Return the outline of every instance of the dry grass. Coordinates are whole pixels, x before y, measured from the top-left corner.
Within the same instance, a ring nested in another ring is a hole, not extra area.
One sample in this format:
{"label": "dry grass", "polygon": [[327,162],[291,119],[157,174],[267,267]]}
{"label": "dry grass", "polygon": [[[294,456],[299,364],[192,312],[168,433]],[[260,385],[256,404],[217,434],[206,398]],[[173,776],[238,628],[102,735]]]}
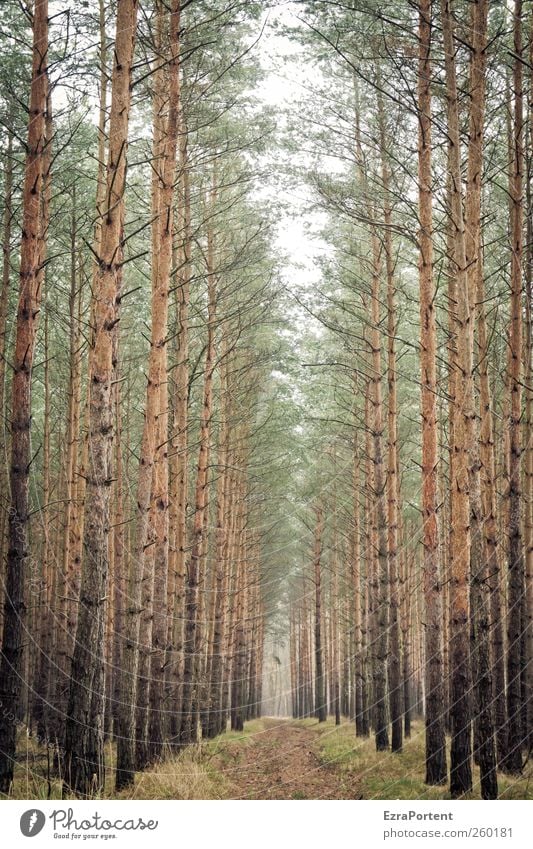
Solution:
{"label": "dry grass", "polygon": [[[428,787],[424,782],[424,766],[425,748],[423,723],[419,721],[413,723],[411,738],[404,741],[404,748],[401,754],[386,752],[376,753],[373,737],[363,739],[355,737],[353,725],[347,723],[337,727],[331,719],[317,728],[319,750],[322,762],[338,769],[356,773],[360,782],[362,798],[366,800],[377,799],[408,799],[413,800],[450,799],[448,787]],[[529,762],[520,779],[498,774],[500,799],[533,799],[533,763]],[[474,776],[474,792],[467,798],[480,799],[479,772],[475,767]],[[305,724],[312,725],[315,720],[306,720]]]}
{"label": "dry grass", "polygon": [[133,799],[192,800],[225,798],[225,781],[223,775],[211,767],[198,751],[188,750],[177,756],[171,757],[150,769],[136,774],[134,787],[111,796],[121,799]]}
{"label": "dry grass", "polygon": [[[448,787],[429,787],[424,784],[424,730],[422,722],[414,722],[411,739],[405,740],[402,754],[376,753],[373,738],[361,739],[355,737],[353,723],[344,723],[337,728],[332,720],[320,725],[313,719],[298,722],[316,733],[314,748],[324,766],[356,779],[362,799],[399,799],[412,800],[449,799]],[[106,748],[107,775],[105,791],[102,798],[199,800],[198,799],[231,799],[232,787],[227,776],[246,747],[261,741],[262,734],[272,726],[273,720],[265,719],[248,723],[243,733],[230,732],[175,755],[170,754],[163,762],[136,776],[133,787],[116,795],[114,791],[114,773],[115,751],[110,743]],[[14,784],[10,799],[61,799],[61,784],[55,777],[48,778],[48,763],[46,750],[25,734],[20,737]],[[533,799],[533,764],[531,761],[519,779],[499,774],[500,799]],[[479,799],[479,776],[476,768],[474,776],[474,791],[469,798]]]}
{"label": "dry grass", "polygon": [[[223,774],[223,766],[232,761],[237,750],[248,742],[251,735],[262,732],[264,726],[261,721],[246,723],[246,731],[239,733],[230,731],[212,740],[190,748],[178,755],[169,754],[164,761],[141,773],[136,773],[134,787],[116,794],[114,789],[116,750],[111,743],[106,744],[106,775],[105,790],[100,798],[143,799],[167,799],[186,800],[227,798],[230,794],[229,786]],[[46,749],[25,733],[21,733],[18,741],[14,780],[9,799],[61,800],[61,781],[54,775],[52,751],[48,754]]]}
{"label": "dry grass", "polygon": [[186,800],[219,799],[228,798],[231,794],[230,786],[224,775],[224,765],[233,762],[235,753],[250,742],[252,736],[262,731],[264,726],[261,721],[254,721],[246,724],[245,732],[235,732],[229,731],[212,740],[191,747],[179,755],[169,755],[163,762],[144,772],[136,774],[134,788],[114,796],[112,790],[108,793],[110,797],[128,799],[167,799]]}

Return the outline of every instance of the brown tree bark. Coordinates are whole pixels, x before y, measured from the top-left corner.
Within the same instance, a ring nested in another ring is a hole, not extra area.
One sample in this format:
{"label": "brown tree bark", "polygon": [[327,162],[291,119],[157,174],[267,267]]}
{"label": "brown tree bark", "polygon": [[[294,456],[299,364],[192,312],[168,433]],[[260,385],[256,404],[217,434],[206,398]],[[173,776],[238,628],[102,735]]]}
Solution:
{"label": "brown tree bark", "polygon": [[[525,555],[526,607],[524,628],[525,632],[525,658],[526,662],[524,688],[524,707],[528,752],[533,751],[533,369],[532,365],[533,343],[533,320],[532,316],[533,282],[533,192],[532,179],[526,180],[526,208],[527,212],[526,233],[527,248],[525,267],[525,341],[524,345],[525,407],[525,417],[523,441],[526,453],[524,475],[525,502],[524,513],[524,547]],[[533,126],[533,74],[530,72],[529,107],[528,112],[529,118],[526,130],[529,130],[525,168],[528,174],[532,174]],[[529,58],[531,68],[533,66],[533,14],[530,18]]]}
{"label": "brown tree bark", "polygon": [[426,658],[425,676],[426,684],[425,720],[426,724],[426,784],[443,784],[447,779],[443,707],[444,707],[441,628],[442,618],[442,583],[440,574],[437,501],[438,469],[437,391],[436,356],[437,339],[435,305],[435,289],[433,277],[433,234],[431,140],[432,122],[431,69],[431,0],[424,0],[420,5],[419,34],[420,42],[418,85],[419,133],[419,210],[420,228],[419,232],[420,336],[422,431],[422,506],[424,561],[423,573],[426,626],[425,630]]}
{"label": "brown tree bark", "polygon": [[410,578],[411,566],[411,553],[402,545],[403,554],[402,559],[402,587],[403,591],[401,609],[402,653],[402,674],[404,694],[404,736],[408,739],[411,735],[411,679],[412,675],[411,662],[411,632],[412,628],[411,617],[411,582]]}
{"label": "brown tree bark", "polygon": [[113,357],[115,327],[119,319],[118,309],[122,277],[124,202],[132,66],[136,28],[137,0],[118,0],[114,64],[113,68],[105,208],[95,285],[94,336],[90,360],[89,465],[87,472],[80,607],[72,669],[65,742],[65,778],[68,787],[79,796],[90,796],[102,789],[104,778],[103,762],[102,695],[95,688],[102,676],[102,662],[110,516],[110,491],[112,476],[113,419],[112,388],[115,372]]}
{"label": "brown tree bark", "polygon": [[[50,339],[48,313],[45,311],[44,332],[44,404],[43,427],[43,487],[41,513],[42,517],[42,563],[39,576],[34,576],[34,587],[36,580],[40,582],[40,605],[31,605],[37,614],[37,621],[33,623],[30,632],[36,635],[39,651],[38,658],[34,659],[35,671],[35,687],[33,693],[28,692],[28,701],[33,704],[33,716],[40,729],[43,739],[48,739],[49,719],[48,701],[50,678],[50,651],[52,643],[53,619],[51,608],[52,558],[52,521],[50,513],[50,503],[52,487],[51,474],[51,428]],[[48,85],[45,124],[46,144],[43,156],[43,191],[41,207],[40,233],[41,257],[37,284],[42,293],[41,297],[45,299],[46,277],[46,252],[52,192],[52,177],[51,173],[52,159],[53,126],[51,92]],[[26,679],[30,690],[30,676]]]}
{"label": "brown tree bark", "polygon": [[[218,474],[216,497],[215,582],[215,601],[212,650],[212,659],[208,681],[210,689],[207,736],[212,737],[221,732],[223,663],[223,653],[227,616],[229,572],[228,553],[228,509],[231,504],[229,489],[230,480],[228,472],[229,454],[229,432],[227,412],[228,401],[227,366],[226,351],[222,350],[220,366],[220,420],[218,454],[217,460]],[[294,657],[293,659],[293,677],[294,675]],[[294,643],[294,633],[292,637]]]}
{"label": "brown tree bark", "polygon": [[452,734],[450,788],[452,798],[456,798],[471,790],[472,784],[470,727],[471,723],[470,674],[469,642],[470,638],[469,571],[471,546],[470,531],[469,460],[469,418],[473,415],[472,350],[471,336],[473,331],[468,288],[462,190],[459,109],[455,61],[454,24],[450,0],[441,0],[441,18],[445,63],[447,102],[448,162],[451,184],[451,220],[454,236],[453,270],[456,282],[456,303],[452,305],[457,354],[456,361],[451,366],[457,370],[453,443],[454,459],[451,483],[451,522],[453,526],[451,574],[451,636],[452,698],[451,712]]}
{"label": "brown tree bark", "polygon": [[37,655],[34,660],[35,666],[32,700],[32,717],[36,726],[38,738],[42,741],[48,742],[50,681],[50,663],[53,632],[52,596],[51,541],[51,528],[49,507],[51,488],[51,466],[50,377],[49,356],[50,352],[48,312],[44,314],[44,400],[43,423],[42,518],[42,543],[41,554],[42,562],[37,609],[37,621],[34,625],[34,632],[37,643]]}
{"label": "brown tree bark", "polygon": [[[471,589],[472,671],[475,701],[476,743],[475,755],[480,767],[482,799],[495,799],[498,795],[492,713],[492,676],[490,652],[490,633],[488,583],[488,571],[483,549],[483,517],[481,493],[479,421],[472,403],[472,414],[466,424],[470,458],[469,478],[471,553]],[[485,99],[485,60],[488,5],[486,0],[477,0],[471,8],[471,48],[469,137],[465,213],[465,248],[469,305],[471,316],[471,355],[473,363],[474,347],[474,325],[478,310],[479,277],[483,275],[481,235],[481,182],[482,178]]]}
{"label": "brown tree bark", "polygon": [[171,740],[177,739],[181,722],[181,704],[184,657],[183,653],[186,570],[188,484],[188,431],[189,325],[188,314],[191,271],[191,220],[190,169],[187,150],[187,128],[182,114],[180,142],[179,211],[178,235],[180,247],[178,253],[179,266],[176,302],[177,345],[175,374],[172,447],[173,461],[172,494],[170,509],[170,522],[173,533],[169,554],[170,559],[169,568],[175,575],[175,596],[173,636],[172,641],[175,659],[171,667],[172,712],[171,717]]}
{"label": "brown tree bark", "polygon": [[154,341],[159,353],[157,415],[157,443],[155,447],[155,484],[152,496],[155,513],[154,613],[152,631],[149,742],[149,756],[151,761],[160,757],[165,734],[164,712],[164,675],[167,635],[166,605],[169,544],[168,419],[167,347],[168,321],[168,306],[173,249],[174,191],[178,149],[180,90],[179,67],[180,31],[180,0],[173,0],[170,11],[169,24],[169,58],[167,62],[168,114],[161,143],[162,158],[158,168],[159,224],[157,230],[157,316],[153,312],[153,321],[156,325],[157,337]]}
{"label": "brown tree bark", "polygon": [[[235,603],[236,607],[231,692],[231,730],[236,731],[244,731],[244,688],[246,641],[246,614],[248,594],[248,588],[246,579],[248,562],[247,517],[243,497],[242,523],[239,534],[239,542],[236,569]],[[243,480],[243,494],[245,485]]]}
{"label": "brown tree bark", "polygon": [[389,740],[387,718],[387,661],[389,650],[388,630],[389,616],[386,510],[386,482],[384,472],[382,445],[383,441],[383,417],[380,326],[381,253],[376,231],[373,227],[372,238],[373,254],[370,345],[372,354],[370,399],[372,412],[372,461],[374,469],[373,482],[373,509],[376,521],[377,565],[378,573],[377,579],[378,595],[376,600],[377,638],[373,676],[374,684],[374,727],[377,751],[383,750],[389,747]]}
{"label": "brown tree bark", "polygon": [[322,631],[322,594],[321,571],[322,538],[324,526],[323,512],[321,507],[315,507],[315,515],[316,519],[314,545],[314,576],[315,598],[315,611],[314,626],[315,644],[314,648],[315,656],[315,698],[314,713],[319,722],[325,722],[327,717],[326,704]]}
{"label": "brown tree bark", "polygon": [[[2,286],[0,296],[0,453],[0,499],[0,574],[4,579],[4,559],[9,506],[9,477],[7,464],[2,461],[8,450],[5,386],[6,380],[6,363],[7,323],[10,287],[11,283],[11,247],[13,216],[13,109],[11,105],[8,117],[7,140],[5,152],[5,161],[3,195],[2,240]],[[0,628],[3,628],[3,605],[0,605]]]}
{"label": "brown tree bark", "polygon": [[521,479],[522,349],[523,339],[522,316],[523,194],[524,141],[522,47],[522,0],[515,0],[514,11],[513,50],[515,58],[513,76],[513,143],[510,181],[511,209],[511,300],[509,336],[509,380],[511,400],[509,426],[509,513],[508,536],[509,554],[508,573],[507,649],[507,735],[506,754],[501,766],[507,773],[518,774],[522,771],[522,747],[524,743],[524,730],[522,726],[521,676],[522,604],[525,590],[521,519]]}
{"label": "brown tree bark", "polygon": [[[199,572],[205,529],[205,519],[208,502],[207,495],[208,460],[210,445],[213,396],[213,379],[215,367],[216,281],[216,275],[214,253],[214,236],[211,231],[208,235],[208,252],[207,273],[208,295],[207,344],[204,371],[204,383],[200,427],[199,446],[195,492],[195,504],[191,550],[186,572],[187,578],[185,605],[184,661],[183,680],[182,723],[180,734],[180,742],[182,746],[196,740],[198,731],[194,720],[195,690],[197,683],[195,677],[197,655],[199,586],[200,576]],[[211,215],[213,214],[216,192],[214,187],[211,198]]]}
{"label": "brown tree bark", "polygon": [[388,571],[390,592],[389,643],[389,695],[391,726],[391,751],[402,752],[402,694],[400,670],[399,580],[398,575],[398,431],[396,345],[396,299],[392,234],[392,217],[390,183],[390,164],[388,158],[388,146],[391,142],[387,137],[386,121],[382,93],[378,92],[378,117],[380,138],[381,172],[384,201],[383,213],[384,221],[383,244],[384,248],[387,292],[387,367],[388,393],[387,476],[386,488],[387,500],[387,537]]}
{"label": "brown tree bark", "polygon": [[[167,635],[166,604],[168,553],[168,464],[167,460],[168,420],[167,363],[168,307],[172,253],[174,201],[174,184],[177,157],[179,106],[179,55],[180,1],[173,0],[169,16],[168,107],[166,121],[162,118],[163,100],[162,88],[165,78],[161,66],[156,69],[156,91],[154,99],[154,151],[152,249],[152,322],[145,410],[137,491],[137,515],[135,545],[131,564],[121,691],[116,782],[117,789],[133,783],[135,764],[135,737],[137,744],[137,755],[145,742],[139,738],[139,727],[143,732],[146,721],[145,715],[135,731],[135,711],[138,680],[140,637],[142,638],[146,674],[152,668],[149,696],[145,676],[142,681],[144,690],[142,701],[146,710],[150,706],[148,760],[155,760],[160,756],[164,735],[162,706],[163,702],[165,652]],[[153,617],[141,633],[141,611],[143,599],[143,584],[151,599]],[[158,50],[163,48],[163,7],[158,7]],[[154,514],[154,550],[146,554],[149,543],[150,507]],[[146,757],[142,754],[139,766],[144,766]],[[148,656],[150,642],[153,654]]]}
{"label": "brown tree bark", "polygon": [[57,632],[54,654],[57,666],[54,674],[55,704],[55,716],[51,727],[52,735],[59,749],[63,747],[64,719],[67,707],[70,675],[77,621],[80,585],[81,550],[77,543],[79,534],[79,506],[77,496],[79,469],[78,455],[80,431],[81,381],[82,360],[79,316],[81,292],[81,275],[79,251],[77,243],[77,207],[76,190],[72,187],[71,258],[69,304],[69,357],[68,402],[65,429],[65,471],[63,493],[65,518],[62,541],[61,562],[56,625]]}
{"label": "brown tree bark", "polygon": [[360,540],[361,526],[359,497],[360,499],[359,484],[361,459],[359,453],[356,425],[354,431],[353,460],[353,526],[352,569],[351,575],[353,590],[354,622],[355,640],[354,644],[355,658],[354,680],[355,692],[355,723],[357,736],[367,736],[368,732],[365,721],[364,708],[364,687],[363,626],[361,556],[361,545]]}
{"label": "brown tree bark", "polygon": [[114,627],[111,635],[112,645],[112,699],[111,710],[113,721],[113,734],[116,739],[118,732],[118,721],[120,706],[120,679],[122,671],[122,663],[124,632],[124,621],[126,606],[128,601],[126,575],[126,556],[127,552],[125,508],[125,485],[126,479],[124,471],[122,432],[122,399],[120,366],[117,365],[117,383],[115,389],[116,430],[115,443],[115,460],[116,478],[114,498],[113,546],[115,586],[113,590],[114,600]]}
{"label": "brown tree bark", "polygon": [[44,164],[46,148],[46,116],[48,85],[47,67],[48,47],[48,0],[36,0],[33,16],[32,70],[26,159],[22,202],[22,240],[21,244],[19,302],[17,310],[12,392],[10,472],[11,504],[8,521],[8,548],[2,646],[0,665],[0,701],[3,707],[0,722],[0,792],[8,794],[13,778],[13,769],[16,746],[17,717],[23,682],[25,602],[29,547],[29,477],[31,458],[30,431],[32,370],[38,319],[42,294],[42,278],[40,273],[44,260],[41,213],[44,187]]}

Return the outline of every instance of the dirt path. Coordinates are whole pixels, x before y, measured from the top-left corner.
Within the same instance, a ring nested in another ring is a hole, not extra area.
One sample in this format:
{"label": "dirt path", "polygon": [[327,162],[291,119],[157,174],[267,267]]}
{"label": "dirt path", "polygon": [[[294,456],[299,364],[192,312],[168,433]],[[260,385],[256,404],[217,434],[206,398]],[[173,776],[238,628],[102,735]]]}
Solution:
{"label": "dirt path", "polygon": [[353,799],[359,797],[357,783],[353,775],[343,773],[336,767],[322,764],[318,754],[318,733],[311,727],[301,727],[288,721],[266,720],[264,730],[247,738],[245,742],[228,746],[218,760],[217,767],[224,775],[231,788],[228,798],[237,799],[263,799],[278,800],[301,799]]}

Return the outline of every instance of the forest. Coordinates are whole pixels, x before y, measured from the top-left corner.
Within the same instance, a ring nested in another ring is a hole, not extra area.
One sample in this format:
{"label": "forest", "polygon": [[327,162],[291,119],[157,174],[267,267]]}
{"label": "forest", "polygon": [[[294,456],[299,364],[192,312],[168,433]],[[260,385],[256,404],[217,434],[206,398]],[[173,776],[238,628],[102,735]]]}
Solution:
{"label": "forest", "polygon": [[533,465],[532,283],[533,261],[533,2],[526,0],[5,0],[0,6],[0,169],[2,265],[0,300],[0,798],[21,798],[210,798],[531,798],[533,771]]}

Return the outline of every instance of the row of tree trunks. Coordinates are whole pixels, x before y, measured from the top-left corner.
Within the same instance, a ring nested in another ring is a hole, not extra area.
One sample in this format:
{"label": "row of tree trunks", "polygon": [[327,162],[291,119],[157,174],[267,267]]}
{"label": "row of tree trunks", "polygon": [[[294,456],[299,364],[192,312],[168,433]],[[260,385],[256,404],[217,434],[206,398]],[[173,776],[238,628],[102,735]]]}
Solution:
{"label": "row of tree trunks", "polygon": [[[336,534],[335,500],[332,496],[328,512],[325,506],[317,506],[314,512],[312,581],[295,583],[290,609],[288,654],[292,699],[291,708],[294,718],[303,718],[314,715],[318,718],[316,692],[321,692],[322,722],[331,714],[337,723],[344,716],[355,722],[356,736],[367,737],[371,729],[376,730],[375,717],[370,710],[373,694],[375,652],[368,651],[366,633],[372,630],[372,614],[368,602],[368,582],[365,575],[366,569],[374,569],[375,557],[365,543],[361,545],[374,521],[371,507],[361,518],[358,504],[352,531],[354,537],[345,551]],[[420,577],[416,546],[399,547],[398,557],[400,638],[398,648],[400,659],[399,684],[402,694],[400,720],[409,737],[414,695],[419,689],[418,677],[424,668],[421,660],[412,662],[412,646],[420,646],[423,635],[421,619],[414,616],[411,599]],[[358,472],[354,476],[354,498],[359,499],[362,481]],[[325,568],[322,553],[324,546],[331,551],[331,568]],[[356,470],[361,462],[361,456],[355,450]],[[317,656],[317,624],[320,652]],[[317,586],[320,609],[317,614]],[[348,603],[341,606],[343,595]],[[369,464],[369,471],[373,474],[373,464]],[[351,633],[354,640],[346,639]],[[378,591],[374,583],[373,594]]]}

